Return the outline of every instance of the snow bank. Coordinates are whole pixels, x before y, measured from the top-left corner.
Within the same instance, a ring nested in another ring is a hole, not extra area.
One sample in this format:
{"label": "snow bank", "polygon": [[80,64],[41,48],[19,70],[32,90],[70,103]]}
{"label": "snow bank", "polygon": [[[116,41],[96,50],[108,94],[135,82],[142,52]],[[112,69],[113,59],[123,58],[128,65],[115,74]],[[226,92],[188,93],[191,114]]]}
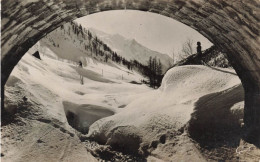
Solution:
{"label": "snow bank", "polygon": [[[201,97],[208,94],[216,92],[220,92],[241,83],[239,79],[232,71],[223,72],[223,69],[215,70],[208,67],[200,66],[182,66],[180,67],[176,67],[168,71],[163,79],[161,87],[158,90],[147,93],[135,100],[118,113],[112,116],[100,120],[94,123],[90,128],[88,136],[103,143],[111,144],[115,146],[119,145],[125,149],[133,149],[139,146],[139,153],[144,154],[148,150],[159,143],[165,143],[169,137],[169,135],[183,131],[183,127],[188,123],[194,110],[195,102]],[[133,142],[134,138],[137,141]]]}
{"label": "snow bank", "polygon": [[[138,73],[130,71],[124,67],[117,65],[110,65],[96,61],[89,56],[85,54],[86,65],[82,68],[77,67],[77,64],[71,60],[65,60],[61,58],[43,43],[38,42],[36,45],[31,48],[14,69],[6,85],[12,88],[16,82],[21,82],[24,84],[23,88],[30,92],[27,97],[30,99],[31,95],[35,96],[41,105],[45,107],[44,111],[51,117],[57,119],[65,124],[67,121],[63,106],[63,100],[81,105],[85,104],[94,105],[97,107],[103,107],[114,111],[112,112],[120,111],[117,107],[123,107],[131,102],[135,97],[144,92],[152,90],[144,85],[136,85],[127,83],[131,81],[139,81],[144,78]],[[39,60],[31,56],[37,49],[40,53],[42,60]],[[80,74],[84,79],[84,85],[80,85]],[[73,55],[73,53],[66,53],[63,55]],[[80,53],[81,57],[83,57],[84,53]]]}
{"label": "snow bank", "polygon": [[[11,74],[7,82],[5,92],[6,97],[5,106],[9,112],[15,113],[19,112],[18,117],[22,122],[24,126],[20,127],[14,124],[3,129],[4,136],[3,140],[5,144],[3,148],[4,157],[5,161],[21,161],[21,159],[28,161],[37,160],[44,161],[71,161],[71,159],[82,161],[95,161],[95,159],[88,153],[75,134],[75,130],[69,125],[67,116],[69,111],[77,115],[77,119],[81,123],[77,126],[87,129],[92,123],[101,118],[112,115],[117,112],[123,110],[118,108],[127,105],[140,95],[152,90],[144,85],[129,84],[130,80],[138,82],[143,78],[140,74],[131,71],[119,65],[102,63],[95,60],[82,52],[75,55],[86,60],[84,68],[79,68],[74,60],[68,60],[60,58],[53,50],[41,43],[38,43],[28,51],[14,69]],[[41,60],[35,58],[31,55],[37,50],[40,52]],[[73,48],[68,52],[62,54],[69,55],[67,58],[73,58]],[[84,76],[84,85],[80,84],[80,75]],[[13,134],[19,134],[16,139]],[[31,138],[27,137],[29,132]],[[18,133],[12,130],[19,130]],[[45,146],[38,147],[38,144]],[[44,135],[44,140],[40,137]],[[23,99],[25,97],[27,101]]]}
{"label": "snow bank", "polygon": [[239,79],[236,75],[234,71],[227,69],[215,68],[213,69],[209,67],[201,66],[195,66],[189,65],[191,66],[182,66],[173,68],[168,71],[163,79],[162,84],[160,88],[165,93],[163,94],[171,95],[180,102],[186,102],[186,100],[190,100],[198,98],[200,96],[210,93],[221,91],[231,87],[240,83]]}

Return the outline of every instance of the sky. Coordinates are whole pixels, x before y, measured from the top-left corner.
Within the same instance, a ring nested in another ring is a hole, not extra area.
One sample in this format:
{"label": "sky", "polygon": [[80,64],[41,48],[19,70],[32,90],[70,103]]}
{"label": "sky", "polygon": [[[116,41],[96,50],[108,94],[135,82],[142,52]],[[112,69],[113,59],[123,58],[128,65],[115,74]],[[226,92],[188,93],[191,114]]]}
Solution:
{"label": "sky", "polygon": [[94,28],[109,34],[119,34],[125,37],[130,39],[134,39],[138,42],[152,50],[167,54],[172,57],[172,53],[178,53],[178,51],[181,51],[182,45],[188,39],[194,40],[194,48],[196,48],[196,42],[200,41],[202,45],[202,50],[206,49],[212,45],[212,43],[199,33],[186,25],[179,22],[171,18],[157,14],[148,12],[129,10],[117,10],[113,11],[108,11],[97,13],[80,18],[75,21],[79,23],[86,28]]}

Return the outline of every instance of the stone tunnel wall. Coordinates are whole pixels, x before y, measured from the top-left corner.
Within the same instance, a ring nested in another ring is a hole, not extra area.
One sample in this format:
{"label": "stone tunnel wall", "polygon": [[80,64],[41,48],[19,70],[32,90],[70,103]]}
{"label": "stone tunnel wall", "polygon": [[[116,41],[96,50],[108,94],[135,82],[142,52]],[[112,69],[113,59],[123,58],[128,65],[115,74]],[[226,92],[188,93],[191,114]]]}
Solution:
{"label": "stone tunnel wall", "polygon": [[2,73],[2,96],[3,98],[4,86],[12,70],[26,52],[31,47],[44,36],[64,23],[71,21],[79,17],[103,11],[121,9],[129,9],[153,12],[170,17],[187,25],[195,29],[207,38],[224,52],[228,54],[229,60],[239,76],[245,89],[245,121],[247,125],[260,125],[260,45],[260,39],[259,35],[260,29],[260,0],[14,0],[2,0],[2,37],[1,41],[2,49],[2,56],[1,60],[2,68],[1,75]]}

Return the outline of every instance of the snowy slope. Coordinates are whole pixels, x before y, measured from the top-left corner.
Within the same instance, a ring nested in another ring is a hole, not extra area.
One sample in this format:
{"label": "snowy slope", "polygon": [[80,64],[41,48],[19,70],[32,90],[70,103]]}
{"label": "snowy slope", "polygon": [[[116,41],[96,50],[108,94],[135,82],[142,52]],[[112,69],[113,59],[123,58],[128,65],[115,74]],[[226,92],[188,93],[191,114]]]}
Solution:
{"label": "snowy slope", "polygon": [[[114,116],[110,119],[116,120],[123,119],[119,123],[126,122],[127,124],[131,123],[142,124],[146,122],[141,122],[138,120],[148,120],[150,115],[161,114],[169,115],[172,114],[176,120],[174,121],[179,124],[178,128],[182,127],[190,119],[190,115],[193,111],[193,105],[200,97],[210,93],[219,92],[232,87],[240,84],[240,80],[237,76],[232,74],[214,70],[210,68],[202,66],[184,66],[174,68],[168,71],[163,79],[161,87],[158,90],[147,93],[145,96],[136,100],[127,106],[123,111],[116,115],[118,118]],[[109,121],[109,118],[105,119]]]}
{"label": "snowy slope", "polygon": [[[86,62],[86,58],[87,56],[91,57],[91,53],[84,48],[83,39],[80,39],[80,36],[78,36],[72,32],[72,29],[71,24],[65,24],[64,27],[64,31],[59,28],[55,30],[49,34],[39,41],[43,46],[47,47],[49,48],[44,48],[44,47],[40,49],[43,54],[46,53],[44,49],[53,51],[57,57],[57,58],[69,60],[74,62],[78,62],[81,60],[85,66]],[[98,59],[100,58],[95,58]]]}
{"label": "snowy slope", "polygon": [[[86,64],[83,68],[79,68],[76,62],[69,60],[62,59],[57,56],[49,49],[45,46],[41,46],[39,42],[38,47],[39,51],[46,51],[46,53],[42,53],[42,61],[36,59],[29,54],[36,49],[31,49],[22,62],[33,64],[37,64],[37,69],[40,71],[29,72],[33,75],[31,80],[35,79],[35,82],[39,83],[47,87],[58,94],[63,100],[72,100],[76,103],[80,104],[82,103],[86,103],[85,100],[88,100],[88,103],[97,104],[101,106],[110,107],[117,107],[121,104],[116,102],[112,104],[107,103],[103,104],[102,99],[108,97],[104,94],[110,93],[108,94],[121,95],[116,87],[121,87],[123,89],[137,93],[151,89],[144,85],[140,86],[138,84],[138,89],[134,89],[137,85],[132,84],[128,82],[134,81],[139,82],[143,77],[139,74],[135,72],[129,70],[122,66],[116,65],[111,66],[107,64],[97,61],[89,57],[83,57]],[[80,75],[84,76],[84,85],[80,85]],[[41,71],[39,67],[43,69],[45,71]],[[123,96],[126,98],[121,100],[126,100],[127,96]],[[60,91],[61,87],[64,90]],[[51,82],[53,84],[48,84]],[[45,48],[45,50],[41,49]]]}
{"label": "snowy slope", "polygon": [[[85,66],[80,69],[75,61],[62,59],[47,47],[38,42],[37,44],[29,50],[15,68],[10,76],[6,86],[6,97],[5,106],[9,112],[17,112],[20,114],[18,121],[22,120],[23,127],[15,124],[4,126],[2,142],[6,144],[2,148],[5,161],[21,161],[21,159],[28,161],[71,161],[72,158],[82,161],[93,161],[95,160],[86,150],[69,124],[66,115],[69,111],[81,116],[83,122],[87,123],[87,127],[97,120],[120,111],[133,100],[144,92],[151,91],[151,89],[144,85],[131,84],[130,81],[138,81],[143,78],[138,73],[130,71],[124,67],[120,66],[104,64],[89,57],[84,56]],[[31,56],[36,50],[40,51],[41,60]],[[23,132],[16,139],[11,133],[17,133],[16,130]],[[84,76],[84,85],[80,84],[80,75]],[[45,147],[36,147],[43,142]],[[23,97],[27,97],[27,101],[23,101]],[[21,140],[19,144],[16,143]]]}
{"label": "snowy slope", "polygon": [[161,60],[163,67],[163,71],[164,73],[166,69],[170,67],[172,63],[172,59],[168,55],[157,52],[149,49],[145,47],[133,39],[128,39],[118,34],[115,34],[111,35],[96,29],[90,28],[89,30],[93,33],[94,33],[110,47],[120,55],[124,57],[129,60],[137,60],[141,63],[145,65],[147,65],[150,56],[159,58]]}
{"label": "snowy slope", "polygon": [[[167,161],[171,160],[178,161],[182,160],[184,155],[187,161],[189,159],[193,161],[204,161],[200,154],[196,154],[196,151],[188,153],[187,148],[197,150],[186,137],[186,134],[182,135],[183,129],[189,122],[192,118],[196,119],[196,116],[190,117],[194,112],[197,101],[204,96],[218,92],[224,96],[228,93],[227,89],[231,88],[231,92],[235,88],[240,85],[240,79],[235,75],[233,70],[227,70],[227,73],[202,66],[183,66],[173,68],[167,72],[163,79],[161,87],[158,90],[146,93],[143,97],[137,99],[126,107],[124,110],[110,117],[99,120],[91,126],[88,136],[100,141],[100,142],[109,144],[115,147],[120,144],[125,149],[135,150],[141,154],[145,154],[147,152],[160,159]],[[243,96],[243,91],[241,88],[237,93],[242,95],[229,96],[237,99],[230,100],[233,104],[240,103],[241,96]],[[223,117],[221,108],[219,113],[215,113],[219,118]],[[222,103],[216,100],[216,104],[220,107],[223,107]],[[176,147],[172,147],[171,143],[176,143]],[[231,105],[226,112],[231,112]],[[242,118],[241,113],[238,118]],[[175,152],[174,156],[171,152]],[[223,104],[227,104],[225,101]]]}

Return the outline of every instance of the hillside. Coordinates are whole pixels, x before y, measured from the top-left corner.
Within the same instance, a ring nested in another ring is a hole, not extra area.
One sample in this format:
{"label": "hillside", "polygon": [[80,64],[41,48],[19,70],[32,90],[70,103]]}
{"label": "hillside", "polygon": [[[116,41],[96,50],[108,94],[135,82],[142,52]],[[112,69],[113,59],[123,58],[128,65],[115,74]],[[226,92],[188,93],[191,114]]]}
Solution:
{"label": "hillside", "polygon": [[134,39],[128,39],[118,34],[108,34],[104,32],[100,31],[96,29],[90,28],[89,30],[93,33],[94,33],[103,41],[113,50],[115,51],[121,56],[127,59],[128,60],[137,60],[141,63],[145,65],[147,65],[148,61],[149,61],[149,57],[157,57],[161,62],[163,66],[163,72],[170,67],[172,63],[172,59],[168,55],[157,52],[149,49],[138,42]]}
{"label": "hillside", "polygon": [[112,50],[108,45],[103,42],[89,31],[77,24],[73,22],[66,24],[55,30],[39,41],[41,44],[47,47],[55,53],[60,59],[64,59],[72,61],[75,63],[82,62],[84,66],[87,66],[87,58],[93,58],[94,61],[98,61],[113,66],[123,66],[132,71],[136,71],[142,75],[145,76],[149,70],[147,66],[142,64],[136,60],[131,60],[129,61]]}
{"label": "hillside", "polygon": [[232,68],[232,67],[229,62],[225,53],[223,53],[215,46],[211,46],[211,47],[202,52],[202,56],[200,56],[197,54],[195,54],[191,55],[184,59],[178,62],[171,67],[173,67],[187,65],[203,65],[213,67],[228,68]]}

